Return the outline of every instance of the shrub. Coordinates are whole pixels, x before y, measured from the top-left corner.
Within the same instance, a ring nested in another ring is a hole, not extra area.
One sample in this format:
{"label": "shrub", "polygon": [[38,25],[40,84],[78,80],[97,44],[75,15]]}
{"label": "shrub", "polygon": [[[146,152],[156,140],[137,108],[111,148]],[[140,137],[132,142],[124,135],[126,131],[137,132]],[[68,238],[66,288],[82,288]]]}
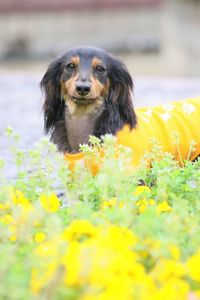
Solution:
{"label": "shrub", "polygon": [[[91,138],[91,146],[81,146],[87,160],[95,162],[101,167],[94,177],[89,166],[81,161],[71,170],[61,154],[56,153],[56,147],[44,139],[31,150],[23,151],[18,145],[20,138],[8,128],[7,133],[10,140],[10,150],[16,166],[16,177],[8,180],[2,174],[7,165],[1,161],[0,210],[0,259],[1,263],[0,274],[1,279],[0,292],[0,299],[19,300],[36,299],[101,300],[113,299],[162,300],[198,299],[200,292],[200,237],[199,233],[200,193],[200,162],[185,162],[184,168],[178,165],[169,154],[162,153],[162,159],[153,161],[151,169],[144,168],[144,164],[137,168],[131,166],[131,150],[121,146],[116,146],[116,139],[111,136],[105,136],[103,146],[97,138]],[[151,157],[160,157],[161,149],[155,145]],[[137,185],[142,181],[145,185]],[[103,156],[99,155],[103,151]]]}

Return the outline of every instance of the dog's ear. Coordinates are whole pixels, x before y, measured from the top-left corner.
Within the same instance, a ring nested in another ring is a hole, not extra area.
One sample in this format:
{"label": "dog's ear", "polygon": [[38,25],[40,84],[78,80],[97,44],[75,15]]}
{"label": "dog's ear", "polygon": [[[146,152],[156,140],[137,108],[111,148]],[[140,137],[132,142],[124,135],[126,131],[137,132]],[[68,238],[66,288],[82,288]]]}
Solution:
{"label": "dog's ear", "polygon": [[117,105],[121,119],[122,120],[124,124],[128,124],[130,128],[134,128],[136,126],[137,120],[132,101],[133,83],[131,76],[128,71],[126,66],[119,60],[117,59],[113,59],[113,63],[109,72],[110,84],[109,101],[113,101],[113,105]]}
{"label": "dog's ear", "polygon": [[62,65],[62,61],[60,58],[51,63],[46,72],[40,83],[41,88],[44,93],[44,103],[43,107],[44,115],[44,124],[45,132],[48,133],[48,131],[54,128],[56,122],[57,122],[63,119],[64,115],[64,102],[62,101],[61,94],[61,86],[60,79],[62,68],[61,63]]}

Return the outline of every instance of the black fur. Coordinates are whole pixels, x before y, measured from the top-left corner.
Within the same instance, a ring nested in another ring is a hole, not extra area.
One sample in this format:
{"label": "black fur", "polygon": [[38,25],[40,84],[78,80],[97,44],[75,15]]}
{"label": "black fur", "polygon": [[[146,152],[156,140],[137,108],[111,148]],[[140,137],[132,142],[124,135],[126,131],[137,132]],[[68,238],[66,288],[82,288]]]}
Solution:
{"label": "black fur", "polygon": [[110,87],[108,96],[105,102],[105,108],[96,125],[94,135],[98,137],[107,133],[115,135],[119,129],[121,129],[125,124],[129,125],[130,129],[134,128],[137,122],[136,115],[133,107],[132,100],[132,96],[133,84],[132,79],[125,66],[122,62],[111,57],[109,61],[110,62],[108,76],[110,80]]}
{"label": "black fur", "polygon": [[62,58],[58,58],[58,59],[51,63],[48,69],[40,83],[41,88],[45,94],[44,99],[43,112],[44,110],[44,128],[46,133],[47,133],[54,128],[55,124],[59,121],[64,119],[64,113],[65,105],[63,100],[62,102],[61,93],[61,87],[60,78],[62,71]]}

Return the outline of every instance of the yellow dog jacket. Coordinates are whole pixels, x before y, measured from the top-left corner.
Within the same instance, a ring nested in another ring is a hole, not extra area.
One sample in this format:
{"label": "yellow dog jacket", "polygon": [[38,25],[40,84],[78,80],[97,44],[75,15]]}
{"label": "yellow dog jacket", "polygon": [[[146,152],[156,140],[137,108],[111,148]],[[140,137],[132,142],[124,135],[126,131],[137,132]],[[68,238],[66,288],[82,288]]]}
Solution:
{"label": "yellow dog jacket", "polygon": [[[200,97],[196,98],[190,99],[183,101],[171,102],[160,106],[140,108],[136,109],[136,113],[138,120],[137,127],[131,130],[125,127],[122,131],[118,132],[117,139],[119,143],[132,148],[133,152],[133,165],[135,166],[139,165],[140,161],[144,154],[151,151],[153,138],[159,142],[164,152],[168,152],[172,154],[176,160],[181,161],[185,159],[194,160],[200,153]],[[66,158],[72,165],[77,160],[83,159],[83,153],[79,153],[77,154],[66,154]],[[195,149],[191,149],[191,144],[195,141]],[[175,134],[178,141],[175,142]]]}
{"label": "yellow dog jacket", "polygon": [[[172,154],[176,160],[181,161],[186,159],[193,160],[200,154],[200,97],[192,99],[188,99],[184,101],[171,102],[167,104],[149,108],[140,108],[135,111],[138,118],[138,126],[130,132],[123,133],[123,131],[118,133],[118,142],[133,149],[133,161],[134,165],[138,165],[145,152],[150,152],[152,147],[152,139],[154,138],[161,144],[163,152],[168,152]],[[195,143],[195,149],[191,150],[191,145]],[[177,136],[177,141],[175,141],[175,136]]]}

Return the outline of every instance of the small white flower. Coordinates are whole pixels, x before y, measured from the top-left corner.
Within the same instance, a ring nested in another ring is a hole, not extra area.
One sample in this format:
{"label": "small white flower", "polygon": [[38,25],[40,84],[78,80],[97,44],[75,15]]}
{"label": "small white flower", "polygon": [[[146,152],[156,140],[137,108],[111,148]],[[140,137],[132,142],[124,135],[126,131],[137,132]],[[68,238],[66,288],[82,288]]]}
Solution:
{"label": "small white flower", "polygon": [[184,103],[182,107],[183,111],[188,114],[190,114],[194,112],[195,110],[196,112],[196,109],[194,105],[189,103]]}
{"label": "small white flower", "polygon": [[168,121],[171,117],[170,113],[168,112],[161,114],[161,117],[164,121]]}
{"label": "small white flower", "polygon": [[172,111],[174,109],[174,105],[169,103],[168,104],[164,104],[163,107],[164,110],[167,111]]}
{"label": "small white flower", "polygon": [[144,114],[150,117],[152,116],[152,111],[153,110],[149,109],[145,112],[144,113]]}
{"label": "small white flower", "polygon": [[187,181],[187,182],[191,189],[193,189],[197,188],[197,182],[194,180],[191,180]]}

